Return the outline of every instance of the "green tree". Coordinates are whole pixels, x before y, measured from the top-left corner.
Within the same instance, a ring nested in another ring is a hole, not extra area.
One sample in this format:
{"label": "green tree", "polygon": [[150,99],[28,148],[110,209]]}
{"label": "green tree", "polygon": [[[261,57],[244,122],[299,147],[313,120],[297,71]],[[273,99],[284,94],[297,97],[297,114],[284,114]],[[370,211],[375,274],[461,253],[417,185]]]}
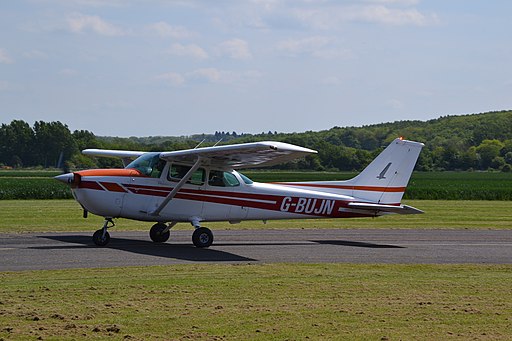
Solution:
{"label": "green tree", "polygon": [[72,135],[67,126],[59,122],[50,122],[48,123],[41,121],[34,123],[35,138],[40,164],[46,167],[59,167],[58,162],[62,153],[63,161],[69,160],[72,155],[78,152],[77,147]]}
{"label": "green tree", "polygon": [[37,155],[34,155],[34,133],[29,124],[21,120],[14,120],[8,125],[3,123],[0,128],[0,162],[14,167],[27,166],[33,166]]}
{"label": "green tree", "polygon": [[476,152],[480,155],[480,165],[481,169],[487,169],[492,166],[492,160],[499,156],[501,151],[504,146],[504,144],[498,140],[493,140],[483,140],[481,144],[476,148]]}

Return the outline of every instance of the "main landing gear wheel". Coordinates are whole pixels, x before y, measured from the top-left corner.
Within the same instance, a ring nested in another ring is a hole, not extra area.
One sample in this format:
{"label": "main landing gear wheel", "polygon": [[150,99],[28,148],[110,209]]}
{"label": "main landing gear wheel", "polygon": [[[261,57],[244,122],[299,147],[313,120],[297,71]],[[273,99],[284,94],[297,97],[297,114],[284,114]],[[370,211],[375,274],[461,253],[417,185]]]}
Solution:
{"label": "main landing gear wheel", "polygon": [[93,235],[93,242],[98,246],[105,246],[109,243],[110,239],[110,236],[108,232],[103,229],[98,229]]}
{"label": "main landing gear wheel", "polygon": [[213,241],[213,234],[210,229],[209,229],[205,227],[200,227],[195,229],[192,236],[192,240],[194,245],[199,248],[206,248],[212,245]]}
{"label": "main landing gear wheel", "polygon": [[158,243],[163,243],[167,241],[169,239],[170,235],[169,227],[166,224],[162,223],[157,223],[151,227],[150,232],[150,237],[153,242]]}

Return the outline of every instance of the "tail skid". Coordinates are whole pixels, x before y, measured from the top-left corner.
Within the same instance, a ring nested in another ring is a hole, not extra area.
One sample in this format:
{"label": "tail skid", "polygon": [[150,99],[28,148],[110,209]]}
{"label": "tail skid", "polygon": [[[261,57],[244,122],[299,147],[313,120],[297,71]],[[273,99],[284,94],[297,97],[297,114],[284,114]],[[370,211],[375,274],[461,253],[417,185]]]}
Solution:
{"label": "tail skid", "polygon": [[[391,212],[391,209],[386,209],[386,206],[399,206],[404,193],[418,158],[421,150],[424,145],[418,142],[410,141],[400,139],[396,139],[386,148],[358,175],[350,180],[340,181],[306,182],[286,183],[286,185],[303,188],[306,187],[313,190],[349,196],[361,201],[363,203],[372,203],[382,207],[378,209],[375,205],[374,209],[385,211]],[[359,209],[370,209],[372,208],[362,205]],[[409,209],[408,213],[413,213]]]}

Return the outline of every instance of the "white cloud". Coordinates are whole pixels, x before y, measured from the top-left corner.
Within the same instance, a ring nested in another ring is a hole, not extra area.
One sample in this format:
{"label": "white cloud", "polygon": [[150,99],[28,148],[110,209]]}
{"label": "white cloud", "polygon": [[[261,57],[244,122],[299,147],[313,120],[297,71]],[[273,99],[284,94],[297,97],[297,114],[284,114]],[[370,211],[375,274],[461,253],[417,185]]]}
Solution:
{"label": "white cloud", "polygon": [[66,69],[61,69],[58,73],[59,75],[68,77],[72,77],[77,75],[80,73],[77,70],[68,68],[64,68]]}
{"label": "white cloud", "polygon": [[175,44],[174,44],[169,48],[167,52],[170,54],[177,56],[187,57],[191,57],[197,59],[207,59],[208,55],[206,51],[199,46],[194,44],[184,45],[177,43]]}
{"label": "white cloud", "polygon": [[282,41],[277,44],[277,49],[286,53],[293,56],[297,56],[303,54],[312,54],[325,47],[333,40],[329,37],[321,36],[315,36],[301,39],[290,39]]}
{"label": "white cloud", "polygon": [[218,46],[220,54],[228,56],[234,59],[251,59],[252,55],[249,49],[249,45],[247,41],[240,39],[237,38],[229,40],[223,42]]}
{"label": "white cloud", "polygon": [[409,25],[424,26],[430,23],[434,23],[438,21],[437,16],[433,15],[427,16],[415,9],[394,9],[383,6],[366,6],[355,10],[351,13],[354,19],[376,23],[392,25]]}
{"label": "white cloud", "polygon": [[39,50],[31,50],[23,53],[23,57],[30,59],[47,59],[48,57],[48,55],[46,53]]}
{"label": "white cloud", "polygon": [[14,62],[10,56],[2,49],[0,49],[0,63],[7,64],[9,64]]}
{"label": "white cloud", "polygon": [[100,35],[111,36],[120,36],[126,33],[121,29],[112,24],[111,24],[97,16],[93,16],[85,15],[78,13],[76,13],[69,16],[66,20],[68,27],[72,32],[77,33],[82,33],[85,31],[91,31]]}
{"label": "white cloud", "polygon": [[419,2],[419,0],[366,0],[364,1],[369,3],[388,4],[401,5],[410,6],[417,5]]}
{"label": "white cloud", "polygon": [[173,86],[181,86],[188,82],[220,84],[232,84],[249,83],[259,79],[264,75],[256,70],[251,70],[240,72],[219,69],[211,67],[213,68],[200,68],[183,74],[172,72],[160,74],[154,78],[157,80],[162,81]]}
{"label": "white cloud", "polygon": [[157,78],[155,79],[164,81],[169,84],[175,86],[179,86],[184,84],[185,82],[185,77],[178,73],[172,72],[161,74],[155,77]]}
{"label": "white cloud", "polygon": [[187,74],[187,79],[199,81],[204,81],[209,83],[222,84],[248,83],[261,78],[262,77],[262,73],[256,70],[250,70],[242,72],[237,72],[226,70],[222,70],[215,68],[201,68],[193,71]]}
{"label": "white cloud", "polygon": [[165,38],[169,37],[170,38],[181,39],[188,38],[192,37],[196,35],[195,33],[182,26],[175,26],[167,24],[166,22],[162,21],[155,23],[148,26],[149,29],[155,32],[160,36]]}
{"label": "white cloud", "polygon": [[335,76],[328,76],[321,80],[321,84],[333,86],[341,85],[342,83],[341,79]]}
{"label": "white cloud", "polygon": [[193,79],[204,80],[211,83],[216,83],[223,82],[227,81],[227,78],[229,78],[229,74],[227,72],[223,72],[216,68],[201,68],[203,69],[198,69],[188,74],[189,77]]}
{"label": "white cloud", "polygon": [[262,8],[267,11],[271,11],[275,9],[282,1],[278,0],[251,0],[252,3]]}
{"label": "white cloud", "polygon": [[401,101],[397,99],[390,99],[385,103],[393,109],[397,110],[405,108],[404,107],[404,103]]}
{"label": "white cloud", "polygon": [[315,57],[323,59],[349,59],[354,57],[354,53],[349,49],[339,48],[327,48],[325,49],[320,49],[313,52],[312,55]]}
{"label": "white cloud", "polygon": [[380,4],[373,5],[334,6],[328,6],[311,9],[309,8],[296,8],[291,11],[292,15],[301,23],[316,29],[329,30],[339,28],[343,22],[360,21],[386,25],[403,25],[424,26],[439,23],[439,19],[436,14],[424,14],[414,8],[397,8]]}
{"label": "white cloud", "polygon": [[6,81],[4,81],[0,80],[0,91],[6,91],[10,89],[10,86],[8,82]]}
{"label": "white cloud", "polygon": [[353,57],[353,52],[348,49],[332,46],[334,42],[333,38],[322,36],[315,36],[301,39],[290,39],[277,43],[277,50],[294,57],[302,55],[310,55],[317,58],[326,59],[347,59]]}

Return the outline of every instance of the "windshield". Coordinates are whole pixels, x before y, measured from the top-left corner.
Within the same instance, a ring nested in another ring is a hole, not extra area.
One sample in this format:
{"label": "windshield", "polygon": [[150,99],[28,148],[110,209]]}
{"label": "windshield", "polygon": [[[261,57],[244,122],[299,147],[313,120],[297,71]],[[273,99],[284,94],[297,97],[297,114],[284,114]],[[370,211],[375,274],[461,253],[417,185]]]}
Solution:
{"label": "windshield", "polygon": [[253,181],[243,174],[239,172],[238,173],[244,182],[244,183],[249,185],[254,183],[253,182]]}
{"label": "windshield", "polygon": [[125,167],[127,169],[136,169],[144,175],[154,177],[156,178],[159,177],[165,165],[165,161],[160,159],[160,152],[151,152],[149,153],[145,153]]}

